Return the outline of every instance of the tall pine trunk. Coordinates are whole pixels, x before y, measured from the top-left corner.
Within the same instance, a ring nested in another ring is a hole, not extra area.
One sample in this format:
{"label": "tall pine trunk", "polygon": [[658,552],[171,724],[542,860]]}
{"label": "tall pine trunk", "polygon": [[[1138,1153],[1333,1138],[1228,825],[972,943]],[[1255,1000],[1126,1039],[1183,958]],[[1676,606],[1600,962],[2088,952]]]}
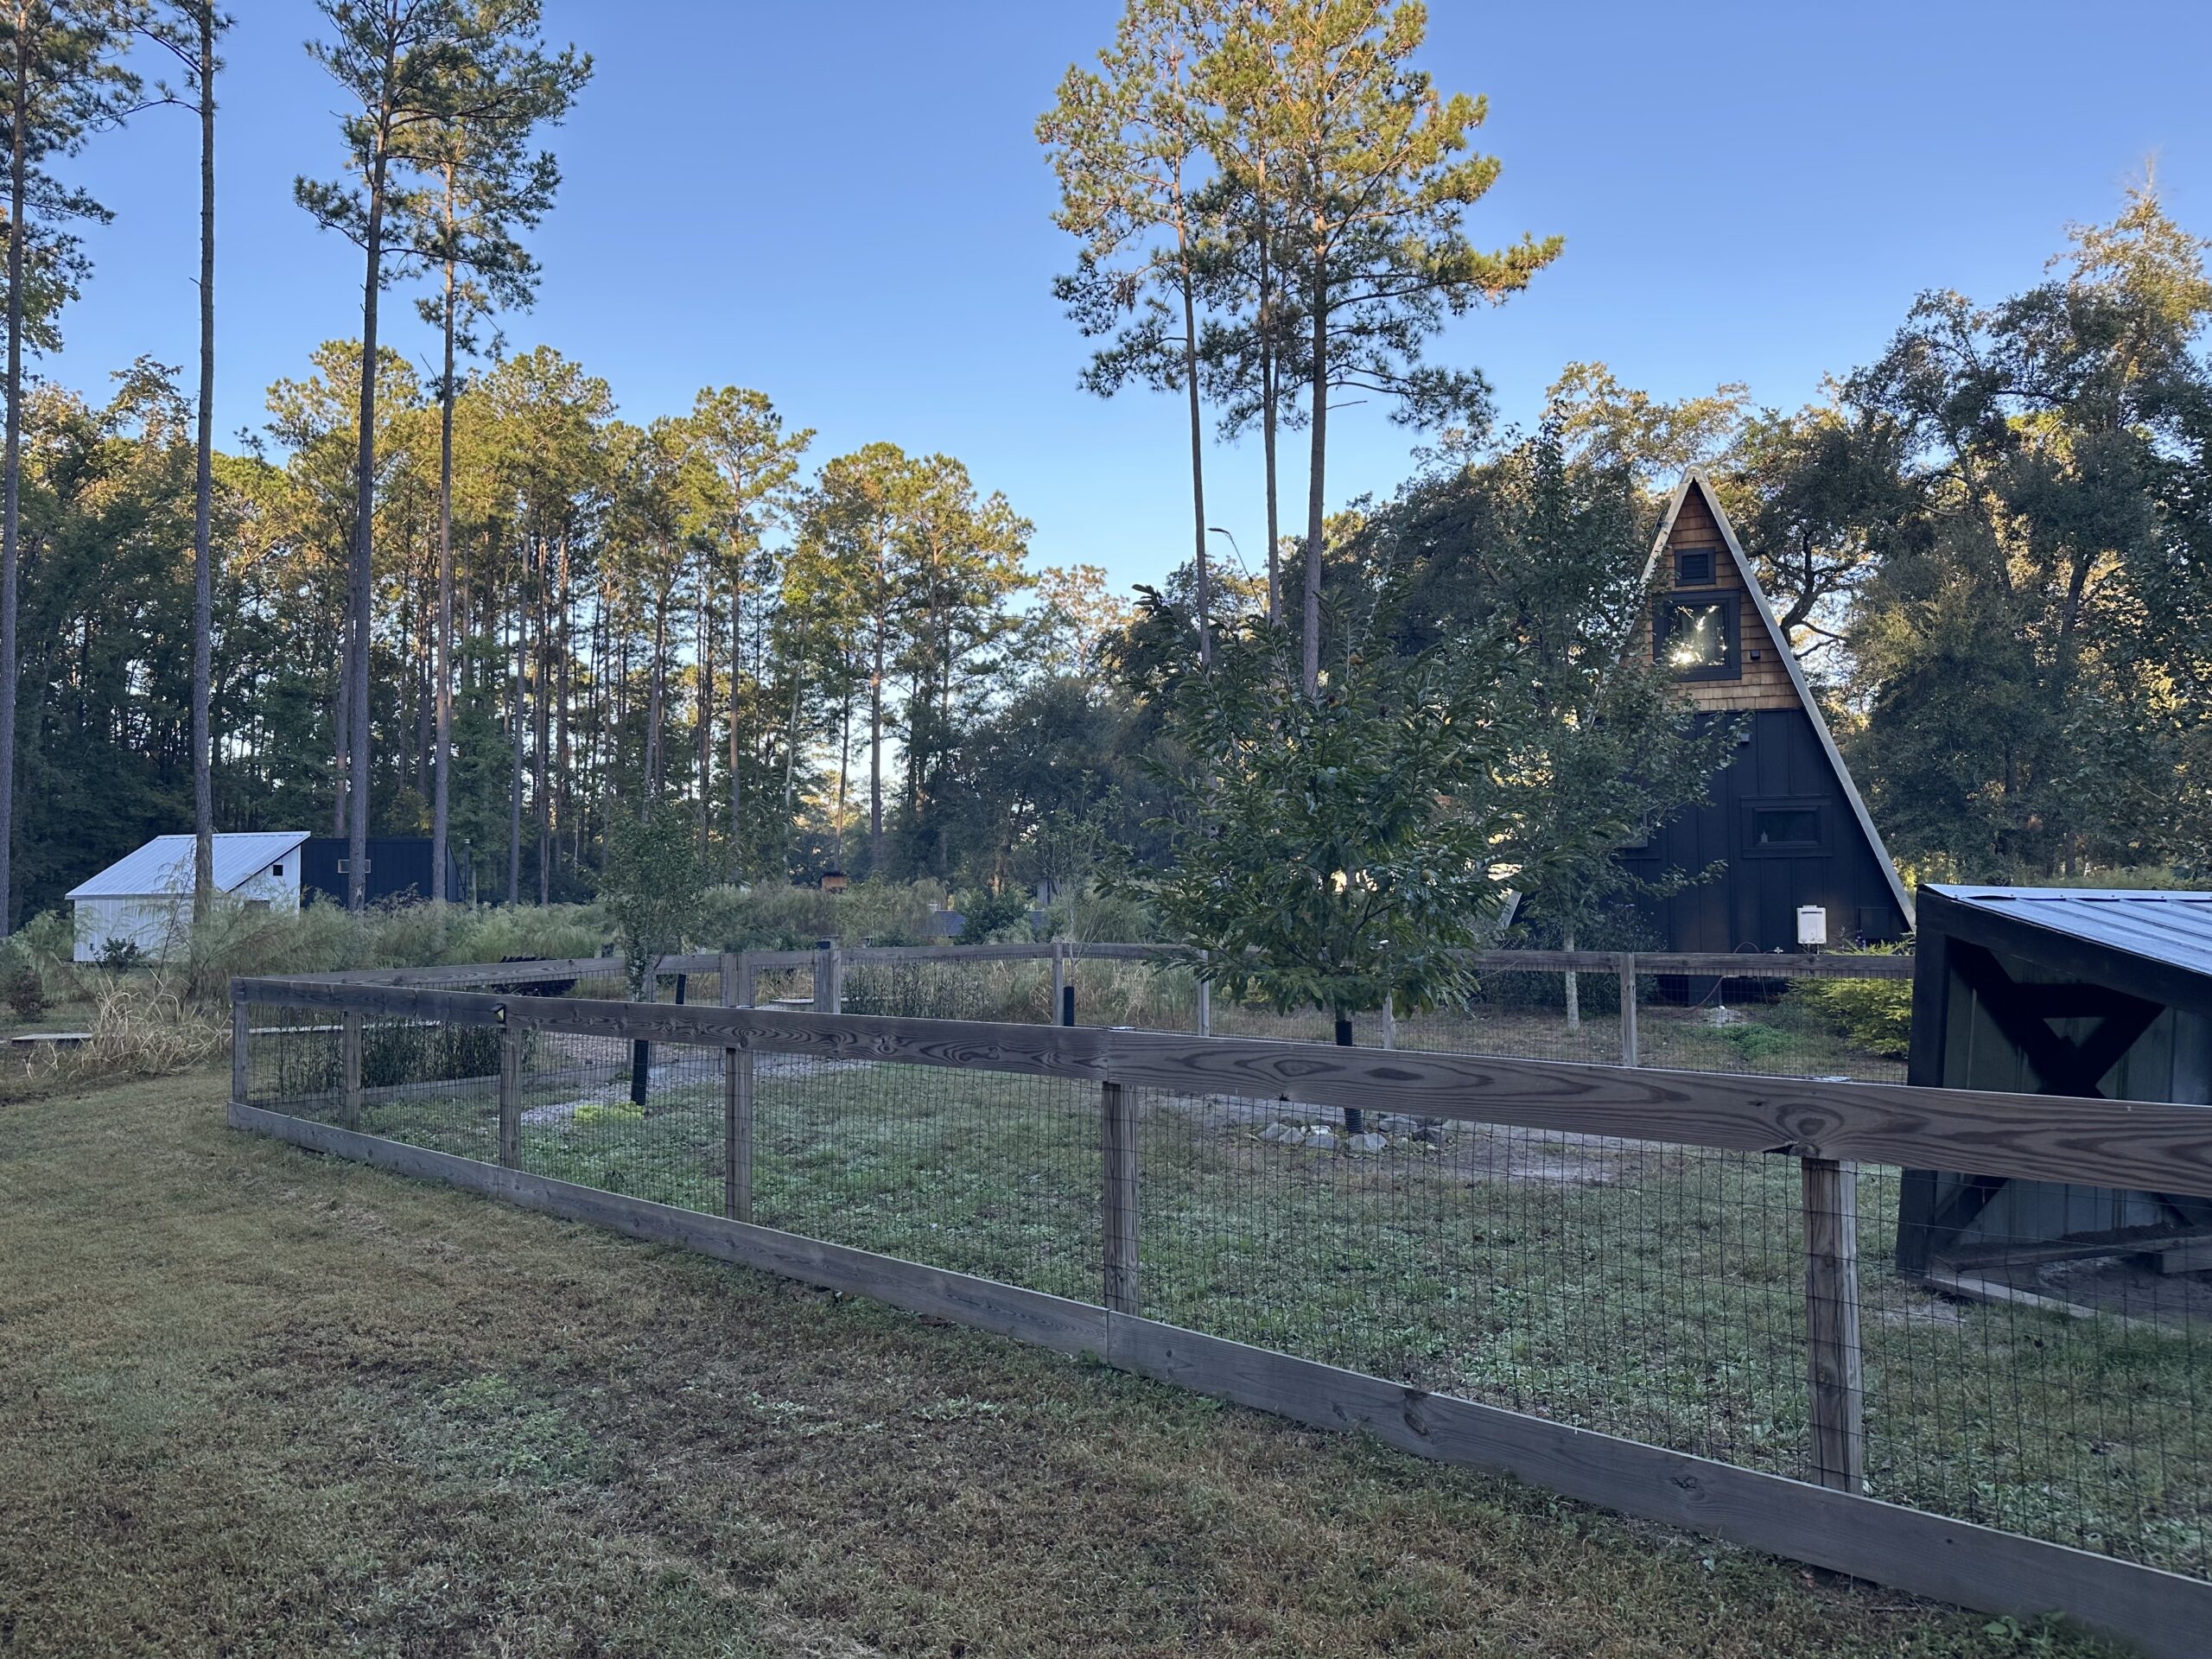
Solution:
{"label": "tall pine trunk", "polygon": [[9,279],[4,436],[4,510],[0,512],[0,933],[12,932],[14,919],[12,880],[18,666],[17,652],[22,365],[24,249],[29,163],[26,121],[21,118],[29,93],[30,34],[27,21],[18,16],[14,68],[16,114],[11,133],[8,265]]}
{"label": "tall pine trunk", "polygon": [[366,231],[357,465],[356,516],[349,573],[349,683],[352,705],[346,772],[349,908],[357,913],[365,910],[371,734],[371,683],[370,667],[375,461],[374,422],[378,365],[378,330],[387,160],[381,144],[371,170]]}
{"label": "tall pine trunk", "polygon": [[1318,701],[1320,653],[1322,566],[1325,517],[1327,407],[1326,268],[1325,257],[1316,250],[1313,285],[1310,454],[1306,547],[1304,550],[1301,677],[1306,696]]}
{"label": "tall pine trunk", "polygon": [[884,823],[882,794],[883,683],[885,666],[885,621],[879,616],[875,626],[870,690],[869,741],[870,750],[870,879],[880,874],[884,861]]}
{"label": "tall pine trunk", "polygon": [[191,701],[194,837],[194,918],[195,926],[206,924],[213,904],[212,675],[213,587],[212,560],[212,468],[214,379],[214,296],[215,108],[213,96],[215,13],[212,0],[199,6],[199,109],[201,133],[200,178],[200,369],[196,429],[194,522],[194,612]]}
{"label": "tall pine trunk", "polygon": [[1201,666],[1210,666],[1213,657],[1210,622],[1211,598],[1204,483],[1202,417],[1194,296],[1187,248],[1180,248],[1185,233],[1179,219],[1178,237],[1183,261],[1181,290],[1184,326],[1184,366],[1190,429],[1190,446],[1194,537],[1194,570],[1198,652]]}
{"label": "tall pine trunk", "polygon": [[741,561],[734,571],[732,584],[730,675],[731,683],[727,753],[730,815],[728,868],[732,884],[741,882],[745,873],[742,825],[743,789],[740,721],[743,647],[743,567]]}
{"label": "tall pine trunk", "polygon": [[[433,740],[431,897],[440,902],[451,897],[446,890],[449,821],[452,697],[451,637],[453,630],[454,571],[452,544],[453,440],[455,397],[456,263],[449,257],[444,264],[443,376],[442,384],[438,572],[434,652],[435,732]],[[447,176],[446,217],[449,246],[453,227],[454,179],[450,166]]]}

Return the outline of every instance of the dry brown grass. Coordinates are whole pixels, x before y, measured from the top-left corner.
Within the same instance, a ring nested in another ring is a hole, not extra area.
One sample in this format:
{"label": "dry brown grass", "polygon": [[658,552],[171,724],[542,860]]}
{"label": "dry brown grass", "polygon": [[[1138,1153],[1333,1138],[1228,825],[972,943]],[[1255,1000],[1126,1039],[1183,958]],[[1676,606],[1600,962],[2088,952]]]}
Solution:
{"label": "dry brown grass", "polygon": [[2070,1637],[2020,1632],[1615,1519],[1509,1483],[1446,1470],[1014,1345],[232,1134],[220,1126],[219,1080],[204,1074],[0,1105],[0,1654],[796,1656],[1313,1655],[1641,1656],[2090,1655]]}

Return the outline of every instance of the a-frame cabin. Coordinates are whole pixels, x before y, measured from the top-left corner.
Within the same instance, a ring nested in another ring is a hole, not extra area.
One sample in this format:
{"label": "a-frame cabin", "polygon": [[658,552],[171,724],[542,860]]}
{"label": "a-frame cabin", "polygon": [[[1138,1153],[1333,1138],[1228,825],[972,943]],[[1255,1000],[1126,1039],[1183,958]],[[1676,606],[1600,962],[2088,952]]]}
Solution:
{"label": "a-frame cabin", "polygon": [[1656,538],[1645,580],[1656,594],[1638,646],[1673,669],[1701,719],[1736,718],[1738,742],[1705,801],[1652,828],[1644,842],[1622,854],[1629,870],[1649,878],[1725,864],[1718,875],[1643,906],[1663,949],[1681,951],[1797,949],[1799,907],[1822,906],[1830,944],[1897,940],[1911,929],[1912,906],[1748,560],[1704,473],[1693,469],[1676,490]]}

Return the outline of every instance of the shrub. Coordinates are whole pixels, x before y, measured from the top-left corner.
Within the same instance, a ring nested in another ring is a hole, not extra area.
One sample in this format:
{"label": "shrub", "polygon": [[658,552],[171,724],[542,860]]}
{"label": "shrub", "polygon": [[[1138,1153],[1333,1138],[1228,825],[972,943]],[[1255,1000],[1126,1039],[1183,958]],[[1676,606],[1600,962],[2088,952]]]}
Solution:
{"label": "shrub", "polygon": [[0,994],[3,994],[9,1007],[18,1018],[34,1020],[47,1013],[48,1006],[43,979],[37,964],[26,954],[11,953],[11,957],[0,973]]}
{"label": "shrub", "polygon": [[98,965],[106,973],[118,976],[140,966],[144,959],[144,952],[137,942],[111,936],[100,944],[97,958]]}
{"label": "shrub", "polygon": [[826,938],[889,945],[932,944],[928,917],[944,895],[943,888],[930,881],[903,884],[871,879],[839,893],[782,885],[713,887],[701,897],[693,937],[722,949],[804,950]]}
{"label": "shrub", "polygon": [[[1911,1021],[1911,981],[1898,979],[1816,979],[1793,981],[1787,999],[1807,1009],[1866,1053],[1901,1059],[1909,1053]],[[1885,950],[1875,954],[1896,954]]]}

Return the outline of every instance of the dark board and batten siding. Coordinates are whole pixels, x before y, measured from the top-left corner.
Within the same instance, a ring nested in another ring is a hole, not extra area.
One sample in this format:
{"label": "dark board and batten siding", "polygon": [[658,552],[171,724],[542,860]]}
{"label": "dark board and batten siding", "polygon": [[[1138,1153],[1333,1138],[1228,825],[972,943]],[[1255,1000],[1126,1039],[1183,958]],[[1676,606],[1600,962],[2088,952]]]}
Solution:
{"label": "dark board and batten siding", "polygon": [[[1803,709],[1764,709],[1734,715],[1745,738],[1710,785],[1708,799],[1661,825],[1646,846],[1623,855],[1630,870],[1654,880],[1669,869],[1698,871],[1719,862],[1726,868],[1713,879],[1645,904],[1645,913],[1669,950],[1714,952],[1796,948],[1796,913],[1799,905],[1821,905],[1827,912],[1830,944],[1843,944],[1856,936],[1877,943],[1900,939],[1908,931],[1877,850],[1868,843]],[[1803,853],[1774,853],[1751,845],[1755,811],[1809,808],[1819,818],[1820,847]]]}

